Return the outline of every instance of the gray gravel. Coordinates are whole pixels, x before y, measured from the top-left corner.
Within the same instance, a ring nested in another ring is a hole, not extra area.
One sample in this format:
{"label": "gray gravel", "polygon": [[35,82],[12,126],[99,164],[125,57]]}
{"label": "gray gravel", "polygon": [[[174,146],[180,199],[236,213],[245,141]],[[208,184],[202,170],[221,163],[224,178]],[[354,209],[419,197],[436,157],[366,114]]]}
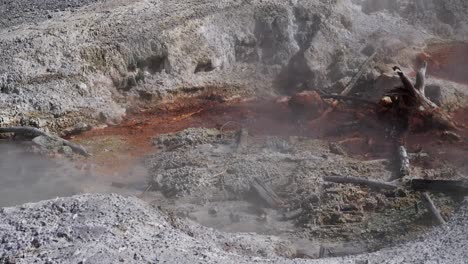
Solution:
{"label": "gray gravel", "polygon": [[126,198],[116,195],[85,194],[68,198],[55,199],[21,206],[2,209],[0,215],[0,258],[3,264],[13,260],[20,263],[146,263],[309,263],[464,263],[468,257],[467,238],[468,201],[464,202],[456,216],[452,218],[445,228],[438,228],[415,242],[374,253],[345,258],[337,258],[318,260],[292,260],[276,256],[275,252],[282,248],[281,252],[290,245],[274,237],[268,237],[245,233],[227,234],[205,228],[193,223],[176,219],[173,215],[161,211],[136,198]]}

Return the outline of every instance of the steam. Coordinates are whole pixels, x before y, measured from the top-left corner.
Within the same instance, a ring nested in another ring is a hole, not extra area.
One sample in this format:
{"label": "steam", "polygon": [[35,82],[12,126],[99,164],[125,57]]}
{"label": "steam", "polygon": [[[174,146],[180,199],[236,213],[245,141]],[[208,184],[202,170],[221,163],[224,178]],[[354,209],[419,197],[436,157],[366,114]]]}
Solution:
{"label": "steam", "polygon": [[75,168],[71,162],[64,159],[52,159],[26,151],[28,146],[1,142],[0,147],[0,207],[17,205],[29,202],[34,202],[59,196],[69,196],[80,192],[79,186],[89,177],[85,173]]}

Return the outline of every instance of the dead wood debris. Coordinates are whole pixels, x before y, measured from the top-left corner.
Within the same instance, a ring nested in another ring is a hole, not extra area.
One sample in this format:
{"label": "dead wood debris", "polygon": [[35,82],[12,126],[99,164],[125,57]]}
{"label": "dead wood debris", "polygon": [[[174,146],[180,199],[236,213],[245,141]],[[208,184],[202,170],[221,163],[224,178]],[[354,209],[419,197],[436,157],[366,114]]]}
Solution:
{"label": "dead wood debris", "polygon": [[458,180],[439,180],[417,179],[412,179],[410,182],[410,186],[413,190],[418,191],[425,191],[438,192],[451,193],[459,195],[468,195],[468,181]]}
{"label": "dead wood debris", "polygon": [[458,142],[462,141],[462,140],[461,136],[456,133],[452,131],[446,131],[442,132],[442,138],[450,142]]}
{"label": "dead wood debris", "polygon": [[423,192],[421,195],[421,198],[432,215],[434,219],[439,225],[443,225],[446,223],[439,211],[434,204],[432,200],[427,192]]}
{"label": "dead wood debris", "polygon": [[451,130],[457,130],[457,128],[448,115],[434,103],[427,98],[424,92],[425,90],[425,76],[427,65],[426,61],[417,73],[415,86],[398,66],[394,66],[393,69],[398,75],[404,87],[399,87],[392,90],[387,94],[392,100],[392,105],[403,111],[406,110],[409,116],[416,117],[424,120],[433,127],[435,128]]}
{"label": "dead wood debris", "polygon": [[322,113],[318,118],[314,120],[315,123],[319,123],[327,117],[334,109],[337,105],[337,100],[350,101],[364,103],[376,106],[379,105],[374,102],[363,98],[348,96],[357,83],[359,79],[360,79],[367,68],[369,63],[374,59],[378,52],[374,52],[371,56],[369,56],[366,60],[361,66],[358,72],[351,80],[345,88],[339,95],[322,94],[319,96],[323,99],[334,99],[328,108],[324,111]]}
{"label": "dead wood debris", "polygon": [[332,176],[325,176],[327,177],[323,177],[323,180],[327,182],[339,183],[342,184],[353,184],[367,186],[371,188],[377,189],[396,190],[398,187],[398,185],[391,183],[370,180],[362,178],[354,177]]}
{"label": "dead wood debris", "polygon": [[34,137],[43,136],[54,141],[60,142],[62,144],[71,148],[74,152],[84,156],[86,157],[91,156],[86,150],[85,148],[77,144],[73,143],[69,141],[53,135],[47,133],[43,131],[33,127],[23,126],[19,127],[1,127],[0,129],[0,133],[11,133],[25,135],[31,135]]}
{"label": "dead wood debris", "polygon": [[251,191],[257,195],[262,200],[272,208],[276,208],[280,207],[284,204],[283,202],[272,189],[260,180],[259,179],[254,177],[251,183],[250,188],[251,186]]}
{"label": "dead wood debris", "polygon": [[340,95],[343,96],[347,96],[355,86],[360,78],[361,78],[370,62],[372,62],[375,57],[377,54],[377,52],[372,53],[361,66],[358,72],[351,80],[348,84],[346,88],[342,91]]}

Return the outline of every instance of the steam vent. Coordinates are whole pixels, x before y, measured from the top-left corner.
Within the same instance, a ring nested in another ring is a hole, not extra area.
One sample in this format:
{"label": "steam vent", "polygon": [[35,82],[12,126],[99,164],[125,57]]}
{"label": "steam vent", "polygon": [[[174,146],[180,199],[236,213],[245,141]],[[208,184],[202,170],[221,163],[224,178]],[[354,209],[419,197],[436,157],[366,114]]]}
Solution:
{"label": "steam vent", "polygon": [[468,165],[468,1],[460,0],[11,0],[0,1],[0,264],[228,263],[406,264],[468,264]]}

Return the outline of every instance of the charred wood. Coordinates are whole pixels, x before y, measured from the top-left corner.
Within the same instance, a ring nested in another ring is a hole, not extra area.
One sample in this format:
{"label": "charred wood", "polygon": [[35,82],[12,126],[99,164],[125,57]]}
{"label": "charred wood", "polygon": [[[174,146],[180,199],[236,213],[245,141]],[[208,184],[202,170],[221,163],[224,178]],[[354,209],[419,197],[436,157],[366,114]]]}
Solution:
{"label": "charred wood", "polygon": [[375,181],[362,178],[354,177],[331,176],[330,176],[327,176],[323,178],[324,181],[329,182],[344,184],[350,184],[361,185],[376,189],[396,190],[398,187],[397,185],[390,183],[378,181]]}
{"label": "charred wood", "polygon": [[412,179],[410,182],[411,189],[418,191],[426,191],[437,192],[450,193],[457,194],[468,195],[468,181],[456,180],[439,180],[417,179]]}

